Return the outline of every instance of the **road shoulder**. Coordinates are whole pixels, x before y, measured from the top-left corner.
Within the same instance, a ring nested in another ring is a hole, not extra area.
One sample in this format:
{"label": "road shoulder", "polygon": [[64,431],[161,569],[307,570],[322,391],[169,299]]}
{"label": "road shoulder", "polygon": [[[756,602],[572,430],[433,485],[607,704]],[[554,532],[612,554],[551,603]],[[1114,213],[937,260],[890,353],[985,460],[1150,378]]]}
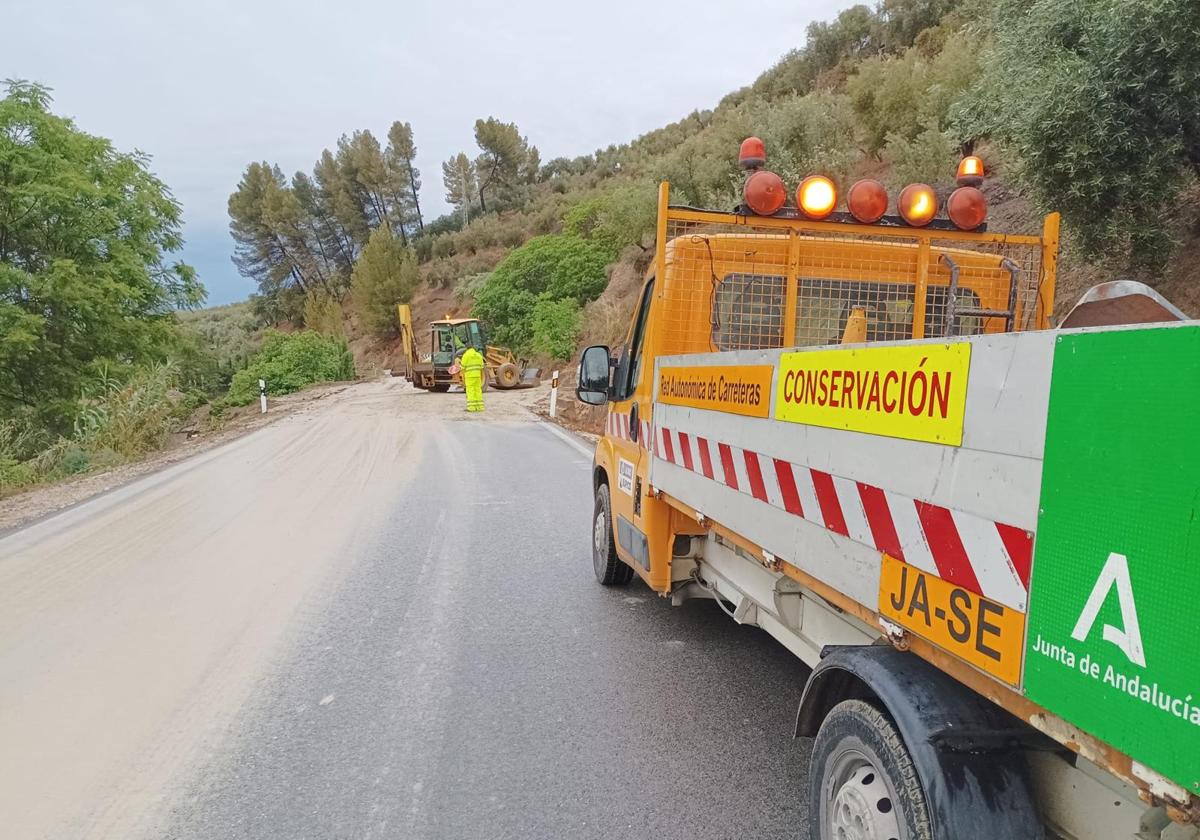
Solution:
{"label": "road shoulder", "polygon": [[359,384],[342,382],[324,384],[273,400],[267,415],[248,414],[222,429],[197,436],[171,448],[155,452],[140,460],[97,473],[90,473],[51,484],[38,486],[0,500],[0,538],[81,504],[126,486],[136,481],[243,438],[285,417],[306,409],[315,403]]}

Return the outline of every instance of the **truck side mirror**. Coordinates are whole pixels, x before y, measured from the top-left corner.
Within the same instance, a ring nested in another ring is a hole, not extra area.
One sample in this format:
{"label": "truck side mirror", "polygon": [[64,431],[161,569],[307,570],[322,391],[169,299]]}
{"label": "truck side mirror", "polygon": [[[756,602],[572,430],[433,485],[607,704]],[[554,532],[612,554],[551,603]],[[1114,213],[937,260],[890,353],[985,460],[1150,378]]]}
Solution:
{"label": "truck side mirror", "polygon": [[610,382],[610,351],[606,345],[594,345],[587,348],[583,353],[580,361],[577,380],[576,395],[581,402],[591,405],[602,405],[607,402]]}

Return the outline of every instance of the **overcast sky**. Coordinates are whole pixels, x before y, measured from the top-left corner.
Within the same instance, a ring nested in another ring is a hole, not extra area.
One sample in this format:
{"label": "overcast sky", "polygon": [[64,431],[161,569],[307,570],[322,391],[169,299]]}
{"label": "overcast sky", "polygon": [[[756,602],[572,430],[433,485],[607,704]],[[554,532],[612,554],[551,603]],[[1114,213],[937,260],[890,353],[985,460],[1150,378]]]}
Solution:
{"label": "overcast sky", "polygon": [[72,117],[83,130],[111,138],[120,150],[142,149],[183,206],[187,243],[183,257],[198,269],[212,305],[242,299],[254,289],[232,266],[225,204],[248,161],[276,162],[288,173],[310,169],[323,148],[334,146],[340,134],[367,127],[382,139],[392,120],[412,123],[423,177],[422,208],[429,219],[447,210],[439,163],[461,150],[474,155],[473,122],[487,115],[514,122],[547,161],[626,141],[699,108],[712,107],[725,94],[750,82],[789,49],[802,45],[808,22],[829,19],[850,2],[694,0],[668,3],[627,0],[599,2],[401,2],[236,0],[136,2],[132,0],[0,0],[0,18],[6,22],[0,78],[27,78],[53,87],[54,111]]}

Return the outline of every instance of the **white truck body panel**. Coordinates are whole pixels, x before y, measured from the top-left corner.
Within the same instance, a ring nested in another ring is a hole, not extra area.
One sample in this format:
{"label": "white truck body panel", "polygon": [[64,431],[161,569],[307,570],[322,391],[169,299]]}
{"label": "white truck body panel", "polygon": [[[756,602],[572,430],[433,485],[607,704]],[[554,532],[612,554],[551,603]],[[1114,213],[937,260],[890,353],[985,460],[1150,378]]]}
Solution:
{"label": "white truck body panel", "polygon": [[[831,606],[818,595],[769,567],[780,558],[870,609],[878,611],[883,553],[877,527],[879,506],[883,504],[906,562],[937,575],[928,523],[911,513],[925,505],[943,509],[939,516],[953,527],[986,596],[1024,613],[1028,606],[1028,567],[1015,576],[1013,535],[1032,539],[1037,528],[1056,333],[1045,331],[958,338],[971,344],[970,375],[965,398],[961,445],[951,446],[775,419],[781,377],[773,376],[767,417],[761,418],[655,400],[650,422],[646,424],[650,488],[666,493],[774,556],[753,557],[711,532],[692,557],[678,560],[681,567],[694,562],[699,585],[730,604],[734,619],[762,628],[808,664],[816,663],[825,645],[878,643],[883,632]],[[1074,840],[1200,840],[1200,827],[1172,823],[1161,807],[1147,809],[1133,788],[1079,756],[1069,761],[1063,753],[1040,751],[1027,755],[1040,808],[1053,835]],[[769,365],[780,371],[781,355],[812,350],[749,350],[658,358],[654,382],[669,369]],[[945,344],[933,340],[898,343],[894,346]],[[827,507],[843,520],[833,528]]]}
{"label": "white truck body panel", "polygon": [[[857,483],[882,490],[907,561],[936,574],[936,564],[911,502],[922,502],[948,510],[986,596],[1022,612],[1026,609],[1027,587],[1014,573],[993,523],[1032,533],[1036,527],[1054,336],[1050,331],[970,337],[971,367],[961,446],[957,447],[774,420],[778,382],[772,386],[769,418],[755,418],[655,401],[650,485],[676,497],[874,610],[878,600],[881,553]],[[783,350],[696,354],[658,359],[656,374],[673,366],[778,365]],[[805,470],[815,470],[830,476],[845,525],[845,535],[825,526],[819,492]],[[803,515],[787,512],[774,460],[790,463]],[[767,503],[752,493],[746,453],[759,461]],[[735,479],[722,482],[717,445],[730,446]],[[715,477],[709,479],[700,467],[702,441],[707,443]],[[945,344],[936,340],[901,345]]]}

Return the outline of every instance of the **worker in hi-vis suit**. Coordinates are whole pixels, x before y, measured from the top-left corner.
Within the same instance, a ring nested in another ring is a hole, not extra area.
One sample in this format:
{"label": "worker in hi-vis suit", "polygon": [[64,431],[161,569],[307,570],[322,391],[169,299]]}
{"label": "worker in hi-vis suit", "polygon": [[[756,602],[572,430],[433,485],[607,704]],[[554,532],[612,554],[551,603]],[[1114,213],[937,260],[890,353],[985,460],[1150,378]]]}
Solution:
{"label": "worker in hi-vis suit", "polygon": [[484,405],[482,392],[484,372],[484,358],[474,347],[468,347],[464,352],[460,361],[464,386],[466,391],[467,405],[467,412],[480,412],[484,411]]}

